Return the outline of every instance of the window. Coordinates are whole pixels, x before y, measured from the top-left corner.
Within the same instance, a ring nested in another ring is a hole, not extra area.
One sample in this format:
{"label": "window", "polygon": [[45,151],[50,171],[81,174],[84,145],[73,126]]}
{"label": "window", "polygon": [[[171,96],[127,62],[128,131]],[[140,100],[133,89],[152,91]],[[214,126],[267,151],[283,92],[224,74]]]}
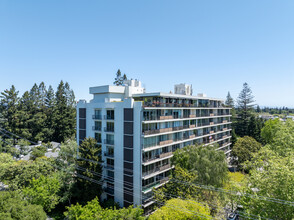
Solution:
{"label": "window", "polygon": [[107,110],[107,119],[115,120],[114,119],[114,110]]}
{"label": "window", "polygon": [[101,144],[101,133],[95,133],[95,138],[99,144],[100,142]]}
{"label": "window", "polygon": [[107,131],[114,132],[114,123],[112,122],[107,122],[106,132]]}

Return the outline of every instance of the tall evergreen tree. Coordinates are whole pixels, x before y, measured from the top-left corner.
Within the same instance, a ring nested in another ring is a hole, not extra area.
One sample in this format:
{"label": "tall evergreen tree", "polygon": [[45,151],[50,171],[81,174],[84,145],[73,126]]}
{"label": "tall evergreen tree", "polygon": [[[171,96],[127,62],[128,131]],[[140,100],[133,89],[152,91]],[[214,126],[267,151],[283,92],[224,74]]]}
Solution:
{"label": "tall evergreen tree", "polygon": [[237,115],[236,134],[242,137],[246,135],[248,135],[248,127],[250,119],[251,115],[252,116],[254,108],[254,97],[250,88],[247,83],[243,83],[243,88],[238,97],[237,102]]}
{"label": "tall evergreen tree", "polygon": [[8,90],[1,92],[0,99],[0,107],[1,113],[4,119],[1,123],[1,127],[11,132],[17,133],[19,125],[19,121],[17,117],[17,106],[19,102],[18,93],[19,93],[14,86],[13,84],[12,87]]}
{"label": "tall evergreen tree", "polygon": [[230,93],[229,91],[226,98],[225,105],[226,105],[232,108],[234,107],[234,101],[230,94]]}
{"label": "tall evergreen tree", "polygon": [[75,118],[76,113],[73,105],[69,105],[69,103],[73,104],[74,95],[72,90],[70,90],[69,85],[66,86],[63,82],[62,80],[58,86],[55,96],[56,98],[56,104],[54,110],[53,118],[54,124],[54,136],[53,136],[55,141],[62,142],[71,137],[74,136],[76,119]]}
{"label": "tall evergreen tree", "polygon": [[123,85],[124,81],[128,79],[127,78],[126,74],[123,75],[123,77],[119,68],[116,74],[115,80],[113,84],[117,86]]}
{"label": "tall evergreen tree", "polygon": [[[101,155],[101,146],[97,146],[97,141],[93,138],[86,138],[79,147],[78,158],[76,162],[77,166],[76,173],[87,177],[96,180],[97,182],[102,181],[102,166],[99,164],[102,162]],[[81,178],[77,178],[77,184],[75,188],[76,192],[76,198],[80,203],[84,203],[93,199],[97,196],[99,198],[102,193],[102,184],[98,184],[88,180]],[[96,162],[90,162],[94,160]]]}

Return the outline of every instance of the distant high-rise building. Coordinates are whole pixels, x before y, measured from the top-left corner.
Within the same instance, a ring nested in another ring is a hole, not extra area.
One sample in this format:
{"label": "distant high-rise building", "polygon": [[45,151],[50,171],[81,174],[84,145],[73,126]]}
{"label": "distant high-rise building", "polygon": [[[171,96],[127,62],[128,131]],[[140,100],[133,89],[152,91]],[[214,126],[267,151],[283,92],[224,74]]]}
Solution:
{"label": "distant high-rise building", "polygon": [[79,144],[87,137],[94,137],[102,148],[102,158],[104,162],[104,198],[112,198],[122,206],[135,205],[141,205],[147,213],[154,203],[152,199],[152,189],[159,187],[167,182],[172,169],[171,160],[174,150],[190,145],[199,144],[206,145],[218,143],[218,150],[221,150],[230,158],[231,120],[230,108],[225,107],[222,99],[208,98],[203,94],[192,96],[192,86],[181,84],[175,86],[175,94],[158,92],[150,93],[145,93],[145,89],[141,87],[141,82],[134,80],[127,80],[122,87],[109,85],[89,88],[93,98],[88,104],[84,99],[77,103],[77,140]]}

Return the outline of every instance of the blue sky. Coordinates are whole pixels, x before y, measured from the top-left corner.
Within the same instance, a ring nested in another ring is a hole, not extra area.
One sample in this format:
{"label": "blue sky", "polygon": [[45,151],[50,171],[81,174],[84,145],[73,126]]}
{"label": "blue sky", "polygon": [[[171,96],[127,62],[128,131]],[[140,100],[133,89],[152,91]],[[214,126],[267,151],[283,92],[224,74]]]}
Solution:
{"label": "blue sky", "polygon": [[229,90],[235,99],[245,82],[249,83],[258,104],[270,106],[285,106],[294,107],[294,1],[250,0],[245,1],[227,0],[183,1],[163,0],[134,1],[92,0],[83,1],[69,0],[26,1],[18,0],[0,0],[0,90],[2,91],[14,84],[21,93],[31,88],[33,84],[43,81],[56,87],[60,80],[68,81],[75,92],[77,99],[91,99],[87,89],[91,86],[111,84],[118,68],[130,78],[140,79],[146,86],[147,91],[171,91],[176,83],[193,83],[194,93],[203,92],[212,97],[224,98]]}

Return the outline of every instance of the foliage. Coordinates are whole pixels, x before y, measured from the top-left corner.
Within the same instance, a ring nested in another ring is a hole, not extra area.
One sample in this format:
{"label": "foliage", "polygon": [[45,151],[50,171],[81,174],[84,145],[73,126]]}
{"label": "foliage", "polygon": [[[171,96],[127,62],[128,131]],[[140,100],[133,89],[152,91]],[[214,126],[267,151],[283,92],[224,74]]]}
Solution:
{"label": "foliage", "polygon": [[248,129],[250,117],[252,116],[254,110],[254,106],[253,101],[254,103],[254,97],[250,88],[247,83],[243,83],[243,88],[238,97],[237,102],[237,122],[235,126],[235,128],[236,134],[242,137],[248,135]]}
{"label": "foliage", "polygon": [[34,160],[39,157],[43,157],[45,154],[47,150],[47,148],[46,147],[41,145],[42,146],[37,146],[33,148],[30,155],[30,159]]}
{"label": "foliage", "polygon": [[262,145],[255,140],[255,139],[251,137],[246,136],[242,138],[240,138],[238,139],[232,150],[232,155],[238,158],[237,163],[239,166],[246,161],[247,161],[251,160],[252,156],[252,154],[257,152],[261,149]]}
{"label": "foliage", "polygon": [[38,178],[42,175],[46,176],[54,172],[54,168],[51,163],[51,159],[43,158],[38,158],[34,161],[18,161],[12,164],[5,169],[2,177],[2,181],[8,184],[12,189],[16,189],[21,188],[28,186],[30,182],[33,178],[37,179]]}
{"label": "foliage", "polygon": [[185,198],[191,199],[198,198],[200,192],[199,191],[199,187],[195,186],[196,185],[192,184],[197,182],[197,175],[194,173],[181,168],[180,166],[176,166],[172,174],[172,176],[169,182],[164,185],[163,187],[156,189],[153,190],[154,196],[156,201],[160,203],[162,203],[169,199],[174,197]]}
{"label": "foliage", "polygon": [[123,75],[123,77],[119,68],[118,71],[117,71],[115,80],[113,84],[117,86],[123,85],[124,81],[127,80],[126,74]]}
{"label": "foliage", "polygon": [[234,106],[234,101],[230,94],[230,92],[228,92],[225,103],[225,105],[230,107],[233,108]]}
{"label": "foliage", "polygon": [[217,187],[222,187],[227,180],[227,165],[226,158],[225,154],[221,151],[216,151],[214,146],[199,146],[196,145],[192,146],[188,146],[184,148],[176,150],[172,159],[173,164],[182,168],[197,175],[197,182],[201,184],[207,185],[211,185]]}
{"label": "foliage", "polygon": [[269,144],[273,142],[277,132],[280,126],[282,126],[282,124],[279,119],[276,119],[272,120],[268,120],[266,121],[264,126],[261,131],[261,136],[265,144]]}
{"label": "foliage", "polygon": [[38,179],[34,179],[34,178],[31,180],[29,185],[25,188],[22,191],[24,195],[29,202],[33,204],[40,205],[44,208],[45,211],[50,212],[59,202],[59,198],[58,193],[60,189],[60,184],[57,175],[53,175],[45,177],[46,176],[41,175]]}
{"label": "foliage", "polygon": [[81,178],[78,175],[75,189],[77,190],[75,194],[78,201],[84,203],[93,199],[97,196],[100,197],[102,190],[102,184],[97,184],[97,182],[102,182],[102,168],[101,161],[102,163],[101,154],[101,145],[97,145],[96,139],[92,138],[86,138],[79,147],[78,160],[77,158],[76,164],[77,166],[76,173],[90,179],[95,180],[95,182]]}
{"label": "foliage", "polygon": [[58,142],[62,142],[66,140],[67,138],[71,138],[75,133],[76,118],[75,103],[75,99],[73,91],[70,88],[68,83],[63,84],[63,81],[61,81],[57,88],[56,97],[55,96],[56,102],[55,107],[53,113],[53,124],[54,130],[53,139]]}
{"label": "foliage", "polygon": [[60,145],[60,149],[58,157],[58,159],[66,161],[68,163],[74,163],[76,161],[77,155],[77,151],[78,147],[77,143],[75,139],[69,139]]}
{"label": "foliage", "polygon": [[276,153],[282,156],[286,156],[290,153],[294,151],[294,121],[290,120],[288,120],[284,123],[279,122],[281,121],[275,120],[270,120],[266,122],[264,129],[262,129],[262,131],[261,135],[267,144],[266,147],[272,150]]}
{"label": "foliage", "polygon": [[4,191],[0,192],[0,219],[13,220],[11,219],[18,220],[29,219],[33,220],[37,219],[40,220],[44,220],[47,218],[46,214],[42,208],[42,207],[38,205],[34,205],[30,204],[27,200],[23,200],[21,196],[16,192],[10,191],[12,192],[2,192]]}
{"label": "foliage", "polygon": [[191,200],[171,199],[166,202],[166,204],[159,209],[154,212],[149,218],[149,220],[166,219],[164,220],[195,219],[211,219],[210,211],[208,206],[200,204],[195,201]]}
{"label": "foliage", "polygon": [[13,133],[32,141],[44,141],[48,142],[53,140],[61,142],[75,135],[75,125],[76,121],[75,116],[75,106],[74,93],[70,88],[68,83],[64,83],[61,81],[55,94],[51,85],[47,90],[43,81],[39,85],[35,84],[33,86],[29,91],[25,91],[21,97],[18,96],[19,93],[13,85],[9,90],[1,91],[0,100],[0,106],[1,118],[0,123],[1,127]]}
{"label": "foliage", "polygon": [[252,160],[247,165],[252,168],[250,174],[245,192],[256,195],[255,197],[242,197],[241,204],[245,209],[247,213],[272,219],[294,219],[294,207],[292,206],[274,202],[267,199],[262,199],[257,196],[274,198],[289,201],[294,201],[294,160],[293,153],[286,157],[279,156],[270,150],[268,149],[263,149],[262,151],[257,153]]}
{"label": "foliage", "polygon": [[10,154],[6,153],[0,153],[0,180],[4,179],[1,177],[5,174],[5,170],[9,168],[9,166],[10,166],[15,162],[13,158]]}
{"label": "foliage", "polygon": [[247,136],[253,137],[256,140],[261,143],[262,141],[261,135],[261,131],[264,126],[264,120],[261,118],[257,117],[254,115],[253,114],[250,118],[248,126]]}
{"label": "foliage", "polygon": [[103,219],[107,220],[126,219],[143,220],[142,213],[143,215],[143,210],[139,208],[132,208],[132,206],[128,207],[129,208],[115,209],[103,209],[100,205],[97,197],[91,201],[88,202],[87,205],[83,206],[77,203],[76,205],[72,205],[71,207],[67,207],[68,211],[64,213],[67,219],[72,220],[78,219],[81,220]]}

